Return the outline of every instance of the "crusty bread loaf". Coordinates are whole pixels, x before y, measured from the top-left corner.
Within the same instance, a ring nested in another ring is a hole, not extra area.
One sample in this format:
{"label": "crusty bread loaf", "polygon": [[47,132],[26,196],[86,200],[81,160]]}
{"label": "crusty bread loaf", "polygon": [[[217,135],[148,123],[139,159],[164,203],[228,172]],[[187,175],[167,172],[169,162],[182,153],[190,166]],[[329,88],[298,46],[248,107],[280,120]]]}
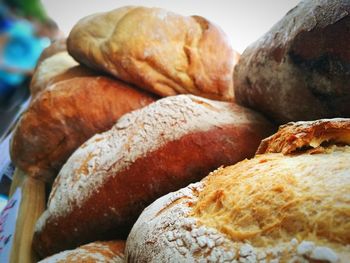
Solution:
{"label": "crusty bread loaf", "polygon": [[[127,262],[255,262],[317,262],[348,263],[350,256],[350,148],[349,144],[350,132],[348,128],[350,119],[338,121],[332,133],[327,131],[328,136],[322,140],[328,144],[305,143],[306,147],[292,154],[285,155],[277,150],[272,153],[262,153],[250,160],[246,160],[232,166],[218,169],[200,182],[164,196],[145,209],[133,227],[127,240],[126,253]],[[296,128],[295,135],[314,132],[314,128],[320,132],[323,126],[312,123],[298,123],[284,127],[289,130],[286,134],[280,131],[278,135],[288,134],[284,139],[288,141],[291,137],[292,126]],[[332,144],[333,138],[346,144]],[[323,120],[318,123],[332,123],[332,120]]]}
{"label": "crusty bread loaf", "polygon": [[262,138],[272,132],[272,126],[258,114],[232,103],[214,101],[191,95],[180,95],[164,98],[146,107],[123,116],[111,130],[93,137],[76,150],[63,167],[55,181],[48,203],[48,207],[38,221],[34,237],[34,247],[39,254],[44,256],[94,240],[99,240],[111,237],[115,238],[128,232],[143,208],[161,195],[180,188],[203,177],[210,171],[222,165],[228,165],[253,155]]}
{"label": "crusty bread loaf", "polygon": [[238,53],[233,51],[226,35],[220,28],[202,17],[196,16],[186,17],[157,8],[136,7],[128,6],[108,12],[92,15],[80,20],[73,28],[67,40],[67,47],[69,52],[76,60],[93,68],[108,72],[118,78],[136,85],[161,96],[165,96],[188,93],[219,100],[233,100],[233,68],[239,57]]}
{"label": "crusty bread loaf", "polygon": [[98,75],[98,73],[84,66],[79,65],[66,51],[62,51],[48,57],[40,62],[36,68],[34,72],[33,76],[31,80],[30,87],[32,98],[36,97],[41,91],[45,89],[51,85],[60,81],[69,79],[77,77],[92,76]]}
{"label": "crusty bread loaf", "polygon": [[21,118],[14,133],[11,144],[11,157],[14,164],[31,176],[51,182],[72,152],[94,134],[110,129],[119,117],[128,112],[142,107],[154,101],[151,96],[124,83],[105,77],[78,77],[56,83],[45,90],[36,97]]}
{"label": "crusty bread loaf", "polygon": [[80,247],[76,249],[67,251],[61,252],[45,259],[38,263],[125,263],[124,256],[125,241],[109,241],[107,242],[94,242]]}
{"label": "crusty bread loaf", "polygon": [[322,0],[316,1],[304,0],[293,9],[267,33],[245,50],[235,70],[235,97],[237,102],[263,113],[272,119],[281,124],[291,121],[306,120],[335,117],[350,117],[350,70],[349,66],[350,60],[350,51],[349,47],[350,39],[349,29],[350,25],[350,2],[343,0]]}

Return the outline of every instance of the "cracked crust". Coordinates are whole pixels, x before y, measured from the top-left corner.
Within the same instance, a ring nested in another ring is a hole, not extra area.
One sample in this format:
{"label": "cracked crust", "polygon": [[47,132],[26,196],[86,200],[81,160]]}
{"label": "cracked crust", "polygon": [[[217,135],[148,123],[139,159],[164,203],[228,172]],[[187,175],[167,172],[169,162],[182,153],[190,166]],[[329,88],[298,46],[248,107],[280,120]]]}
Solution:
{"label": "cracked crust", "polygon": [[286,154],[299,153],[303,151],[319,152],[325,150],[324,146],[331,144],[350,145],[350,119],[344,119],[339,118],[335,119],[325,119],[314,121],[309,121],[293,122],[280,126],[280,127],[277,133],[263,140],[260,145],[256,153],[258,154],[271,153],[281,153]]}
{"label": "cracked crust", "polygon": [[[335,119],[293,123],[284,126],[266,142],[277,140],[277,149],[263,150],[253,158],[212,172],[200,182],[166,195],[158,199],[144,210],[133,227],[127,239],[126,252],[127,262],[237,262],[258,263],[287,262],[310,262],[346,263],[350,257],[350,174],[349,119]],[[300,151],[296,154],[285,155],[281,153],[289,142],[294,145],[294,137],[300,137],[302,148],[306,140],[308,146],[314,137],[319,144],[325,137],[328,143],[323,151]],[[283,147],[278,147],[284,139]]]}
{"label": "cracked crust", "polygon": [[161,96],[165,96],[188,93],[219,100],[233,100],[233,68],[239,58],[239,54],[232,50],[226,35],[220,28],[202,17],[196,16],[186,17],[158,8],[135,7],[129,6],[104,13],[95,14],[80,20],[71,31],[67,43],[69,53],[77,60],[91,67],[105,71],[125,81],[136,85]]}

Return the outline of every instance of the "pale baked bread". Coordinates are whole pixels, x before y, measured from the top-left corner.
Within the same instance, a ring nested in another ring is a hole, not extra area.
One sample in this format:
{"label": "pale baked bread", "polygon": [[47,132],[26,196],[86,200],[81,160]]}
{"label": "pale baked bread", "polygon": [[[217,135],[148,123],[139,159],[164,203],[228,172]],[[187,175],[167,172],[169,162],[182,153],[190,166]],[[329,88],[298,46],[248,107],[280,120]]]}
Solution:
{"label": "pale baked bread", "polygon": [[30,106],[22,116],[15,130],[11,143],[11,157],[14,164],[31,176],[47,181],[51,183],[61,167],[76,148],[96,133],[105,131],[111,128],[120,116],[128,112],[142,107],[154,101],[153,97],[122,82],[105,77],[77,77],[67,80],[58,82],[41,92],[32,102]]}
{"label": "pale baked bread", "polygon": [[34,247],[39,254],[44,256],[94,240],[102,240],[127,234],[132,225],[145,207],[161,195],[180,188],[192,182],[198,181],[210,171],[222,165],[228,165],[253,155],[262,138],[271,132],[273,127],[257,113],[234,104],[226,102],[214,101],[191,95],[180,95],[164,98],[141,109],[123,116],[111,130],[93,137],[76,150],[63,167],[55,181],[48,203],[47,209],[38,221],[34,237]]}
{"label": "pale baked bread", "polygon": [[70,79],[75,77],[94,76],[98,75],[98,73],[84,66],[79,65],[66,51],[62,51],[46,58],[42,60],[40,64],[36,68],[32,77],[30,85],[30,91],[33,99],[37,94],[51,85],[60,81]]}
{"label": "pale baked bread", "polygon": [[41,62],[46,59],[54,55],[63,51],[67,51],[66,38],[61,38],[52,42],[48,47],[44,49],[39,58],[37,62],[37,65],[40,65]]}
{"label": "pale baked bread", "polygon": [[262,113],[281,124],[291,121],[308,120],[335,117],[350,117],[350,70],[349,66],[350,60],[350,51],[349,47],[350,39],[349,29],[350,25],[350,2],[346,0],[304,0],[289,12],[268,32],[244,51],[239,62],[235,68],[235,97],[238,103],[254,109]]}
{"label": "pale baked bread", "polygon": [[[126,253],[126,262],[291,262],[327,262],[348,263],[350,256],[350,144],[331,144],[320,146],[308,143],[311,149],[307,148],[285,155],[279,152],[261,154],[250,160],[245,160],[235,165],[216,170],[200,182],[164,196],[145,209],[133,227],[127,240]],[[345,126],[339,125],[328,138],[337,138],[341,134],[346,138],[341,142],[347,142],[350,134],[348,127],[350,119],[342,121]],[[300,132],[300,125],[305,126],[304,133],[312,132],[313,123],[296,123],[296,137]],[[290,133],[285,139],[290,138],[291,126],[287,126]],[[332,123],[331,119],[319,122]]]}
{"label": "pale baked bread", "polygon": [[124,256],[125,241],[109,241],[107,242],[95,242],[85,245],[73,250],[65,251],[59,253],[38,262],[41,263],[125,263]]}
{"label": "pale baked bread", "polygon": [[67,40],[67,47],[70,54],[78,61],[93,68],[105,71],[124,81],[129,82],[161,96],[167,96],[185,93],[189,93],[213,99],[224,100],[233,100],[233,68],[240,55],[233,51],[226,35],[220,28],[202,17],[196,16],[186,17],[158,8],[152,8],[128,6],[107,12],[91,15],[79,21],[71,31]]}

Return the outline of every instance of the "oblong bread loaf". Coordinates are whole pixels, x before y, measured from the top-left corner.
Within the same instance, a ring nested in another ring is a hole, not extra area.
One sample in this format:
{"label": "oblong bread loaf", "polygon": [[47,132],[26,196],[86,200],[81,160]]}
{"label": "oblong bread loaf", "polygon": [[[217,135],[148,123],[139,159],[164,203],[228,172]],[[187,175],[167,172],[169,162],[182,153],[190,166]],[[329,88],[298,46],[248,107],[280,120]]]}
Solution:
{"label": "oblong bread loaf", "polygon": [[87,242],[126,234],[145,206],[160,196],[200,179],[210,171],[222,165],[228,165],[253,155],[262,138],[273,131],[271,124],[258,114],[232,103],[214,101],[190,95],[179,95],[162,99],[143,108],[123,116],[111,130],[93,137],[76,150],[63,167],[56,180],[49,199],[47,209],[38,221],[34,238],[34,248],[43,256]]}
{"label": "oblong bread loaf", "polygon": [[14,164],[31,176],[47,181],[51,183],[61,167],[75,149],[96,133],[110,129],[120,116],[128,112],[142,107],[154,101],[153,97],[122,82],[105,77],[78,77],[58,82],[41,92],[32,102],[28,109],[22,116],[15,130],[11,143],[11,157]]}
{"label": "oblong bread loaf", "polygon": [[67,48],[69,52],[77,61],[90,67],[107,72],[122,80],[136,85],[161,96],[166,96],[189,93],[213,99],[224,100],[233,100],[233,69],[239,58],[239,54],[233,50],[227,36],[218,26],[199,16],[192,16],[186,17],[158,8],[128,6],[103,13],[94,14],[80,20],[73,28],[67,40]]}

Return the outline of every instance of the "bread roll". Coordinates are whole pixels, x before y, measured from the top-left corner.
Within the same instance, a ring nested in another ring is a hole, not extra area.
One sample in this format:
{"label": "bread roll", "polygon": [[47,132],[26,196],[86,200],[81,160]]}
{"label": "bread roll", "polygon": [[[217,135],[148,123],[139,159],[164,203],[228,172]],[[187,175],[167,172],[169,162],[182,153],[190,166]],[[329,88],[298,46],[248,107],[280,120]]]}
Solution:
{"label": "bread roll", "polygon": [[38,263],[124,263],[124,255],[125,241],[110,241],[108,242],[96,242],[84,245],[76,249],[67,251],[61,252],[43,260]]}
{"label": "bread roll", "polygon": [[[285,155],[277,150],[272,153],[263,153],[250,160],[246,160],[234,165],[214,171],[202,181],[162,197],[145,209],[133,227],[127,240],[126,262],[293,262],[349,262],[350,254],[350,162],[349,129],[350,119],[337,120],[332,132],[326,132],[329,136],[322,138],[315,137],[317,141],[321,139],[324,144],[305,143],[306,146],[291,154]],[[314,129],[314,122],[290,124],[287,128],[289,136],[284,137],[283,132],[278,132],[287,143],[291,136],[292,127],[296,128],[294,135],[319,133],[328,125]],[[333,120],[322,120],[318,123],[333,123]],[[342,144],[332,143],[334,139]]]}
{"label": "bread roll", "polygon": [[33,75],[30,85],[30,89],[32,97],[33,98],[37,96],[37,94],[51,85],[60,81],[69,79],[77,77],[92,76],[98,75],[98,73],[84,66],[79,65],[66,51],[61,51],[41,61],[36,68]]}
{"label": "bread roll", "polygon": [[186,93],[190,93],[208,98],[222,100],[233,100],[233,68],[239,56],[231,47],[227,37],[220,28],[202,17],[196,16],[186,17],[158,8],[134,7],[128,6],[108,12],[91,15],[79,21],[72,30],[67,40],[67,47],[70,54],[78,61],[93,68],[107,72],[120,79],[138,86],[161,96],[167,96]]}
{"label": "bread roll", "polygon": [[253,155],[262,138],[271,132],[272,126],[258,114],[232,103],[214,101],[190,95],[179,95],[162,99],[143,108],[123,116],[111,130],[93,137],[76,150],[63,167],[55,181],[48,203],[47,209],[38,221],[34,236],[34,247],[39,254],[44,256],[94,240],[103,240],[125,235],[145,207],[161,195],[180,188],[203,177],[210,171],[222,165],[228,165]]}
{"label": "bread roll", "polygon": [[289,12],[268,32],[245,50],[235,70],[235,95],[237,102],[263,113],[272,119],[281,124],[291,121],[304,120],[311,120],[334,117],[350,117],[350,88],[350,51],[349,47],[350,39],[349,29],[350,25],[350,6],[349,1],[339,0],[321,0],[317,1],[307,0],[301,2]]}
{"label": "bread roll", "polygon": [[126,84],[106,77],[81,77],[58,82],[45,90],[33,100],[29,108],[22,116],[15,130],[11,144],[11,157],[14,164],[31,176],[51,182],[72,152],[93,135],[97,133],[110,129],[119,117],[128,112],[142,107],[154,101],[150,95],[137,90]]}

